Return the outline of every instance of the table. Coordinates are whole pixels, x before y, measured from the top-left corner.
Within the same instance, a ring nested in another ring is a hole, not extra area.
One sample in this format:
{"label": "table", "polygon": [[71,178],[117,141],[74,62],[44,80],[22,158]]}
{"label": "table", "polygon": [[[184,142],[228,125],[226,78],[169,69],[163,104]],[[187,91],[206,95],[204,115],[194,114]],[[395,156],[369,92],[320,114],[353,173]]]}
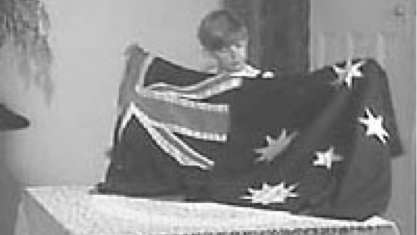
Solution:
{"label": "table", "polygon": [[204,202],[187,202],[141,198],[131,198],[122,196],[100,195],[90,194],[91,186],[43,186],[41,187],[30,187],[24,190],[16,227],[16,235],[125,235],[184,234],[275,234],[279,235],[294,234],[303,234],[313,235],[317,234],[380,235],[399,235],[396,224],[379,217],[374,217],[362,222],[319,218],[293,215],[289,213],[280,211],[268,211]]}

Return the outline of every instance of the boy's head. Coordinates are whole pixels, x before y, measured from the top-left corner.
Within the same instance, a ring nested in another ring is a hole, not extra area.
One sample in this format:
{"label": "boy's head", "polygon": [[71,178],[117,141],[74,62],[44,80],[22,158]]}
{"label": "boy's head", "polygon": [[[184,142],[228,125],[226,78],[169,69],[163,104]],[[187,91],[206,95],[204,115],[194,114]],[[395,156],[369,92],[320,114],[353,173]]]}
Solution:
{"label": "boy's head", "polygon": [[231,72],[241,70],[246,63],[247,55],[248,31],[243,22],[235,15],[229,11],[225,10],[218,10],[210,13],[202,19],[198,32],[198,37],[202,45],[217,61],[220,70]]}

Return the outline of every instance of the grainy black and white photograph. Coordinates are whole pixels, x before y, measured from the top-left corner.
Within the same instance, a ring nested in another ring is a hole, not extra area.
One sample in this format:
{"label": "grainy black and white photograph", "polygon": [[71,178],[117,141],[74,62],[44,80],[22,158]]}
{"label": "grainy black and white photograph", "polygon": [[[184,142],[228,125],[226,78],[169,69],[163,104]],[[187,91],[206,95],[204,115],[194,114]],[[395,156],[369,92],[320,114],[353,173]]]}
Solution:
{"label": "grainy black and white photograph", "polygon": [[404,235],[416,235],[416,0],[65,0],[63,0],[0,0],[0,235],[180,235],[195,234]]}

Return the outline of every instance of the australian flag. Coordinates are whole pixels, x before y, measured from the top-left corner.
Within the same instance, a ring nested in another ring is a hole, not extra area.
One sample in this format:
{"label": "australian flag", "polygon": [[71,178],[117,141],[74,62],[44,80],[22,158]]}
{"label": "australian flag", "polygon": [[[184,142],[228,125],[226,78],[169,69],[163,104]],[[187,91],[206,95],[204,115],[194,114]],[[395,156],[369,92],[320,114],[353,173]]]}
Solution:
{"label": "australian flag", "polygon": [[360,220],[383,213],[389,203],[391,186],[390,159],[402,152],[391,100],[386,73],[374,59],[358,58],[333,64],[306,74],[277,74],[255,70],[248,74],[207,74],[184,68],[162,58],[149,55],[140,55],[139,50],[132,49],[129,54],[126,76],[138,76],[135,95],[130,103],[118,117],[114,133],[114,142],[110,153],[111,161],[104,181],[96,185],[99,192],[130,196],[151,197],[170,195],[183,195],[188,201],[208,201],[269,210],[282,210],[300,214]]}

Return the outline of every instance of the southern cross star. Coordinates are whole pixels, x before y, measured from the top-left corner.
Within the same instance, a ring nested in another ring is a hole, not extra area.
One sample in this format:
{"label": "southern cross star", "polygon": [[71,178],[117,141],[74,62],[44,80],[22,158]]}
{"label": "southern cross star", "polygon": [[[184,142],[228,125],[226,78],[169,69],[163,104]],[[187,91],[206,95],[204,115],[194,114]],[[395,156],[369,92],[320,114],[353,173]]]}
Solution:
{"label": "southern cross star", "polygon": [[285,203],[285,202],[287,198],[291,198],[298,197],[298,194],[294,193],[293,190],[298,186],[296,185],[292,185],[287,188],[285,186],[284,182],[281,182],[281,183],[275,186],[271,186],[266,183],[262,183],[262,188],[258,190],[256,189],[249,188],[248,191],[251,195],[247,195],[240,198],[245,199],[250,199],[252,203],[266,205],[274,203],[281,203],[279,204]]}
{"label": "southern cross star", "polygon": [[366,126],[366,135],[369,136],[374,135],[384,144],[386,144],[387,140],[385,139],[389,137],[388,133],[383,126],[383,117],[381,116],[374,116],[369,108],[365,108],[366,117],[360,117],[359,116],[358,121]]}
{"label": "southern cross star", "polygon": [[340,67],[337,67],[335,64],[333,67],[334,72],[336,73],[337,77],[336,81],[331,84],[340,85],[341,83],[345,83],[348,87],[349,88],[351,88],[353,80],[353,78],[358,77],[362,77],[363,75],[361,71],[358,69],[365,63],[364,61],[360,61],[354,64],[353,65],[351,60],[347,60],[346,64],[345,64],[344,68]]}
{"label": "southern cross star", "polygon": [[277,139],[273,139],[272,137],[268,136],[266,136],[267,145],[265,147],[257,148],[259,149],[254,149],[255,153],[262,155],[255,160],[255,161],[259,162],[260,161],[270,162],[274,160],[276,156],[278,156],[281,152],[285,150],[286,148],[296,136],[297,134],[298,133],[294,132],[289,135],[287,135],[287,131],[283,128],[281,132]]}
{"label": "southern cross star", "polygon": [[330,147],[327,151],[323,152],[316,152],[316,156],[317,158],[313,163],[314,166],[324,166],[328,169],[330,170],[332,166],[332,163],[336,161],[341,161],[343,158],[339,155],[335,154],[334,149],[334,147]]}

